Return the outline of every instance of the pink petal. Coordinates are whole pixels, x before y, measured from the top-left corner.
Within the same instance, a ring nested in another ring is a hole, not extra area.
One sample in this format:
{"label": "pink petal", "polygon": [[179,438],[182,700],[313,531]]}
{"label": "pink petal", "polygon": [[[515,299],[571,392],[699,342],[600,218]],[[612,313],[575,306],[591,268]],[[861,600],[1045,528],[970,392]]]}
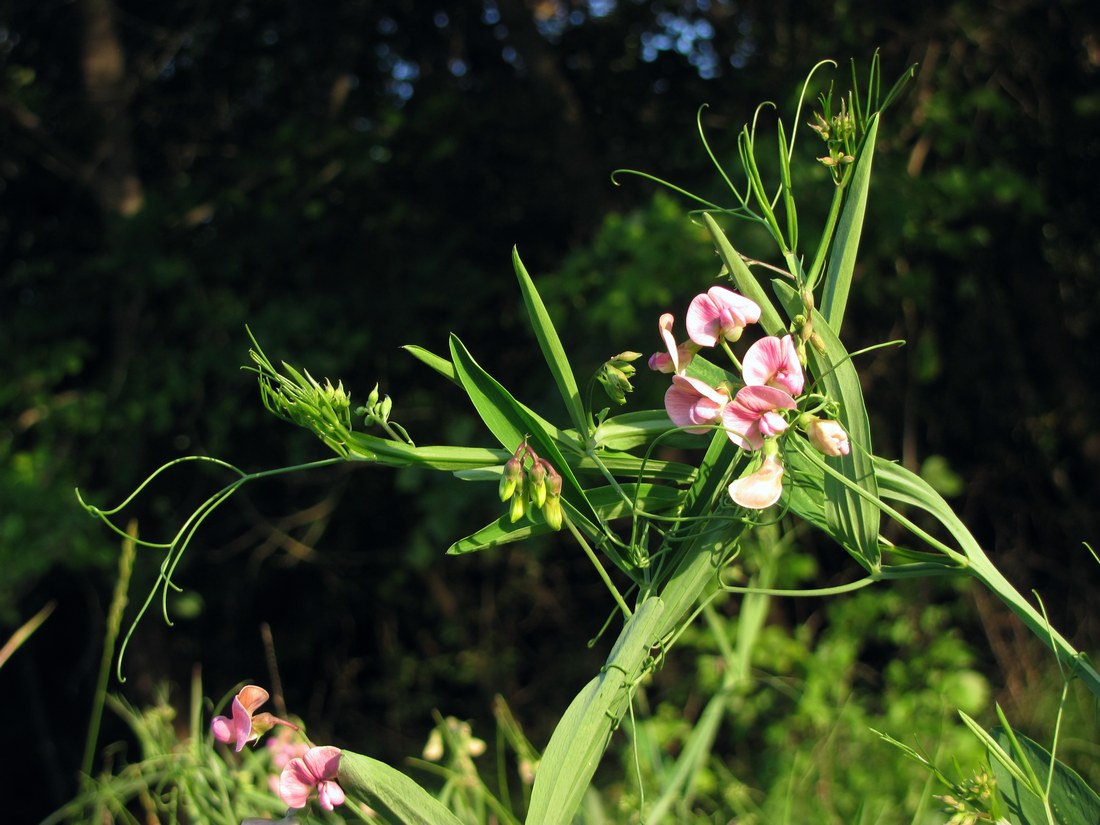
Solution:
{"label": "pink petal", "polygon": [[686,324],[690,339],[696,343],[705,346],[714,346],[720,336],[732,341],[738,340],[744,327],[749,323],[756,323],[760,317],[760,308],[754,301],[723,287],[718,286],[710,288],[707,293],[696,296],[689,307],[686,319]]}
{"label": "pink petal", "polygon": [[729,493],[734,502],[748,509],[764,509],[776,503],[781,495],[784,470],[778,458],[772,454],[765,457],[761,467],[751,474],[734,481],[729,487]]}
{"label": "pink petal", "polygon": [[741,389],[732,402],[725,407],[722,414],[722,422],[729,438],[742,449],[759,450],[765,437],[779,434],[787,428],[786,421],[773,411],[780,409],[795,409],[796,403],[786,392],[768,386],[749,386]]}
{"label": "pink petal", "polygon": [[719,310],[706,294],[696,295],[689,306],[685,321],[689,337],[694,342],[702,346],[712,347],[716,345],[720,331],[719,316]]}
{"label": "pink petal", "polygon": [[793,396],[800,395],[804,387],[804,374],[798,358],[797,350],[789,334],[781,339],[775,336],[768,336],[757,341],[746,352],[743,361],[743,377],[747,385],[754,386],[766,385],[781,388]]}
{"label": "pink petal", "polygon": [[679,372],[679,363],[677,345],[672,330],[674,320],[674,316],[669,313],[663,313],[659,319],[659,331],[664,342],[672,363],[673,372]]}
{"label": "pink petal", "polygon": [[217,741],[224,743],[228,743],[235,738],[230,721],[226,716],[215,716],[211,723],[211,730],[212,734]]}
{"label": "pink petal", "polygon": [[685,376],[675,375],[670,386],[665,395],[665,407],[670,418],[677,427],[690,427],[687,432],[702,434],[707,433],[707,427],[698,425],[714,424],[721,417],[722,410],[729,400],[728,393],[711,387],[700,380]]}
{"label": "pink petal", "polygon": [[315,785],[316,779],[306,765],[303,758],[295,758],[290,761],[283,770],[280,776],[278,794],[285,804],[293,808],[301,808],[305,806],[310,792]]}
{"label": "pink petal", "polygon": [[231,725],[234,737],[236,741],[235,749],[238,753],[252,737],[252,721],[251,714],[238,699],[234,698],[232,705],[232,721]]}
{"label": "pink petal", "polygon": [[240,690],[236,697],[249,714],[254,713],[257,708],[268,700],[269,694],[264,688],[254,685],[247,685]]}
{"label": "pink petal", "polygon": [[337,778],[340,758],[342,753],[339,748],[332,746],[312,747],[303,758],[306,765],[317,780],[332,780]]}
{"label": "pink petal", "polygon": [[321,805],[325,810],[332,811],[335,806],[343,804],[345,800],[345,795],[343,790],[337,782],[329,780],[322,781],[318,784],[319,800]]}

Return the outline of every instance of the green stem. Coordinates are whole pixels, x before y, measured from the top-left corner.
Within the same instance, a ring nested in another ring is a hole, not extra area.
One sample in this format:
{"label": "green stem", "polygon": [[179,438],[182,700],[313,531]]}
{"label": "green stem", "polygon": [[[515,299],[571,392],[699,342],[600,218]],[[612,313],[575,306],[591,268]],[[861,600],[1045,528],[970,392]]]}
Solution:
{"label": "green stem", "polygon": [[585,538],[580,532],[569,517],[565,516],[563,520],[576,540],[588,557],[623,614],[627,621],[631,618],[632,612],[611,580],[606,570],[599,561],[591,547]]}

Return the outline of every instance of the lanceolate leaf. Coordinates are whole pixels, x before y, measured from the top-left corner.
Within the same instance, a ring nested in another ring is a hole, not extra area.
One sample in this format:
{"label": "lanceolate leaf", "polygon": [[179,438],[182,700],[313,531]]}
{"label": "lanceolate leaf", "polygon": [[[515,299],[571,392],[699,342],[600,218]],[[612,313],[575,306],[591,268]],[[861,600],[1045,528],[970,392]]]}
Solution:
{"label": "lanceolate leaf", "polygon": [[408,776],[384,763],[360,754],[344,750],[340,759],[338,780],[345,791],[359,792],[368,797],[371,805],[384,811],[388,821],[401,825],[462,825],[461,821],[440,802]]}
{"label": "lanceolate leaf", "polygon": [[870,127],[862,142],[855,168],[850,182],[846,200],[832,244],[821,301],[821,312],[832,329],[839,335],[841,328],[855,265],[870,185],[871,171],[879,118],[877,114],[870,120]]}
{"label": "lanceolate leaf", "polygon": [[650,597],[641,604],[627,623],[601,672],[578,693],[558,723],[538,767],[532,792],[526,825],[567,825],[571,822],[611,736],[628,707],[638,680],[644,671],[651,648],[658,640],[657,631],[664,609],[664,602],[659,597]]}
{"label": "lanceolate leaf", "polygon": [[[825,458],[825,462],[875,498],[879,495],[875,475],[869,422],[857,372],[841,342],[822,315],[815,310],[812,316],[814,330],[824,345],[825,353],[821,354],[812,346],[807,347],[812,375],[829,397],[840,404],[839,420],[849,435],[851,449],[849,455]],[[880,511],[872,502],[845,487],[839,480],[827,475],[824,479],[825,513],[828,522],[841,544],[857,552],[869,570],[874,571],[880,567],[879,531]],[[776,280],[773,284],[777,295],[791,315],[804,311],[798,294],[784,282]]]}
{"label": "lanceolate leaf", "polygon": [[[991,764],[997,780],[997,791],[1006,804],[1011,820],[1022,825],[1046,825],[1047,819],[1042,800],[1019,777],[1018,772],[1010,770],[1003,762],[1003,755],[1014,752],[1012,740],[1006,730],[998,727],[990,733],[1000,748],[991,751]],[[1050,787],[1049,800],[1051,811],[1057,825],[1076,825],[1080,823],[1100,823],[1100,796],[1074,771],[1060,761],[1054,760],[1053,780]],[[1030,764],[1031,773],[1045,783],[1050,771],[1052,756],[1046,749],[1024,735],[1014,732],[1013,736],[1023,755]]]}
{"label": "lanceolate leaf", "polygon": [[544,304],[522,262],[517,250],[513,249],[513,264],[534,333],[566,406],[573,425],[585,439],[588,433],[588,424],[577,384],[561,343]]}

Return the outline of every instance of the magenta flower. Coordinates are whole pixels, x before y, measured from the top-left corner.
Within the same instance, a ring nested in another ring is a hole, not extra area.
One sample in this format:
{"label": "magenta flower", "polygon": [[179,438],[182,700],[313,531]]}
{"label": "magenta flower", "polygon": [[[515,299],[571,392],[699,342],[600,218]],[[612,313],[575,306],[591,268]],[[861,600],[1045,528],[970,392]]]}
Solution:
{"label": "magenta flower", "polygon": [[776,503],[781,495],[784,470],[778,456],[773,453],[765,456],[761,466],[754,472],[731,483],[728,490],[733,501],[741,506],[749,509],[762,510]]}
{"label": "magenta flower", "polygon": [[707,433],[707,426],[721,420],[723,408],[730,402],[729,392],[724,387],[716,389],[697,379],[676,374],[672,378],[672,384],[666,392],[664,399],[666,410],[673,423],[678,427],[687,427],[686,432],[702,434]]}
{"label": "magenta flower", "polygon": [[728,436],[737,445],[748,450],[760,449],[766,438],[778,435],[787,429],[787,422],[777,410],[796,409],[796,403],[790,395],[782,390],[767,386],[747,386],[739,390],[733,401],[726,405],[722,413],[722,422]]}
{"label": "magenta flower", "polygon": [[312,790],[316,787],[321,807],[328,811],[345,802],[345,793],[337,781],[339,762],[342,753],[340,749],[332,746],[311,747],[303,756],[291,759],[283,769],[279,782],[279,796],[290,808],[300,808],[304,807]]}
{"label": "magenta flower", "polygon": [[746,384],[750,386],[771,386],[785,391],[790,395],[796,397],[802,393],[804,385],[804,375],[796,348],[790,335],[782,337],[768,336],[757,341],[744,353],[742,374]]}
{"label": "magenta flower", "polygon": [[762,311],[754,301],[723,287],[716,286],[711,288],[704,294],[697,295],[690,304],[686,318],[686,324],[690,340],[701,346],[715,346],[720,337],[732,342],[738,340],[747,324],[758,322]]}
{"label": "magenta flower", "polygon": [[231,718],[216,715],[211,724],[211,731],[216,740],[224,743],[235,742],[235,750],[239,753],[248,742],[255,741],[274,726],[283,725],[297,731],[297,726],[285,720],[280,719],[269,713],[254,715],[255,710],[269,698],[268,692],[260,686],[246,684],[232,700]]}
{"label": "magenta flower", "polygon": [[807,434],[811,444],[826,456],[836,457],[850,454],[850,445],[848,435],[840,424],[835,421],[813,417],[810,421],[807,428]]}
{"label": "magenta flower", "polygon": [[690,340],[677,345],[672,330],[674,316],[669,313],[665,313],[660,316],[659,323],[659,330],[667,351],[654,353],[649,359],[648,364],[649,368],[657,372],[680,374],[686,369],[698,348]]}

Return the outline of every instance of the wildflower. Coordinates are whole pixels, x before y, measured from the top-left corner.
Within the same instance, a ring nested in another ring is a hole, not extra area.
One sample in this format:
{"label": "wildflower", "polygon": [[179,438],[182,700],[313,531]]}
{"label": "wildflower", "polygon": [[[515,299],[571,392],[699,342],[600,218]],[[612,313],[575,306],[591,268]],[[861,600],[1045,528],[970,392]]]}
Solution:
{"label": "wildflower", "polygon": [[836,457],[850,454],[850,445],[848,435],[840,424],[834,420],[822,419],[812,416],[805,426],[809,440],[813,446],[826,456]]}
{"label": "wildflower", "polygon": [[670,418],[677,427],[686,427],[688,433],[703,434],[707,432],[707,425],[712,424],[721,419],[723,409],[730,399],[729,392],[724,387],[714,388],[697,379],[675,374],[664,398],[666,410]]}
{"label": "wildflower", "polygon": [[788,425],[778,410],[796,408],[796,403],[790,395],[782,390],[767,386],[746,386],[739,391],[733,400],[722,409],[722,422],[728,436],[736,445],[748,450],[759,450],[765,438],[775,436],[785,431]]}
{"label": "wildflower", "polygon": [[761,309],[754,301],[723,287],[714,286],[707,293],[698,295],[691,302],[685,319],[690,340],[701,346],[715,346],[720,338],[733,342],[738,340],[747,324],[759,321]]}
{"label": "wildflower", "polygon": [[282,725],[294,730],[298,729],[296,725],[265,712],[254,716],[255,710],[269,698],[268,692],[261,687],[254,685],[245,685],[233,699],[231,717],[217,716],[212,720],[211,731],[216,740],[224,743],[235,742],[235,750],[239,752],[248,742],[255,741],[266,732],[277,725]]}
{"label": "wildflower", "polygon": [[782,492],[783,466],[777,454],[772,453],[765,456],[759,468],[750,474],[742,477],[730,484],[729,493],[734,502],[747,509],[762,510],[776,503]]}
{"label": "wildflower", "polygon": [[303,808],[312,790],[316,787],[321,807],[330,812],[345,801],[345,793],[337,781],[339,762],[342,753],[340,749],[332,746],[311,747],[303,756],[291,759],[284,768],[281,774],[279,784],[279,797],[291,808]]}
{"label": "wildflower", "polygon": [[648,362],[650,369],[659,372],[681,374],[687,367],[698,348],[693,342],[689,340],[678,345],[671,330],[675,317],[669,313],[665,313],[660,316],[659,323],[659,330],[666,347],[666,352],[653,353]]}
{"label": "wildflower", "polygon": [[743,375],[746,385],[774,387],[785,391],[790,395],[796,397],[801,394],[804,386],[804,375],[796,347],[790,334],[781,338],[770,336],[760,339],[750,346],[743,359]]}

